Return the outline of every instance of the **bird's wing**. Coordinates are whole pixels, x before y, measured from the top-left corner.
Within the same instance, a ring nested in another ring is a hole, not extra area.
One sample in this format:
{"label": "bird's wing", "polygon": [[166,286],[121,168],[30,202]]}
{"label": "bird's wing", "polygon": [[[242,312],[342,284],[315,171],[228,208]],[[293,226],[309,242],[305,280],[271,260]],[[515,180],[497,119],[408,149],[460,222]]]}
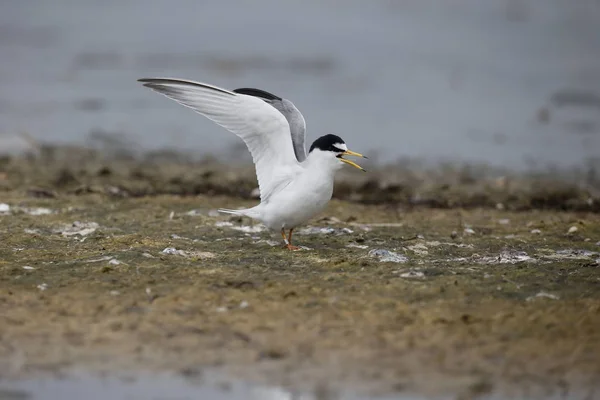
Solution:
{"label": "bird's wing", "polygon": [[306,159],[306,150],[305,146],[306,132],[306,125],[304,117],[291,101],[287,100],[263,90],[251,88],[241,88],[233,90],[234,92],[244,94],[261,98],[282,113],[289,123],[292,140],[295,154],[298,161],[301,162]]}
{"label": "bird's wing", "polygon": [[186,80],[163,78],[146,78],[138,80],[147,87],[179,103],[196,111],[240,137],[246,144],[252,156],[255,166],[262,201],[264,201],[285,182],[289,180],[291,175],[300,168],[294,154],[289,125],[285,117],[273,107],[256,97],[236,93],[214,86]]}

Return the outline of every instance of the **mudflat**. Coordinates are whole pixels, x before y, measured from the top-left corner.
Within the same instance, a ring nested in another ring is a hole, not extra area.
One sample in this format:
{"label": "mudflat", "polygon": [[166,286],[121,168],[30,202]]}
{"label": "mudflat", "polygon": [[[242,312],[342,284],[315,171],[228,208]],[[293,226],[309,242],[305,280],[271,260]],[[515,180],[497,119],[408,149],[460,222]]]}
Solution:
{"label": "mudflat", "polygon": [[[251,168],[230,169],[218,179],[206,171],[220,169],[212,165],[158,164],[80,159],[71,163],[35,157],[7,157],[0,164],[0,376],[8,379],[80,368],[95,371],[171,371],[187,376],[216,368],[243,379],[300,388],[345,386],[372,392],[454,393],[465,398],[492,393],[573,393],[593,396],[600,374],[600,220],[595,193],[556,183],[563,197],[552,197],[551,185],[539,189],[538,203],[522,200],[536,193],[525,184],[521,196],[509,197],[497,179],[435,189],[450,191],[456,204],[412,201],[422,186],[395,190],[364,180],[359,187],[343,182],[326,212],[295,232],[295,244],[306,247],[294,253],[282,248],[279,236],[248,220],[219,215],[214,210],[252,205],[253,176]],[[474,185],[490,189],[489,197],[478,204],[471,202]]]}

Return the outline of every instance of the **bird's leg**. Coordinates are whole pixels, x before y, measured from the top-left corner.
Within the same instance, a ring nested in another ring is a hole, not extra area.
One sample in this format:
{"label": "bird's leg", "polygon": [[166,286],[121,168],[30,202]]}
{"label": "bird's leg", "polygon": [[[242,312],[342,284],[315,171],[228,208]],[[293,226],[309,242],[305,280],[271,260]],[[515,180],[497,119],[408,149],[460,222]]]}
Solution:
{"label": "bird's leg", "polygon": [[300,250],[300,248],[295,246],[292,246],[291,243],[291,239],[293,228],[290,230],[289,239],[288,241],[288,237],[287,239],[284,228],[281,229],[281,234],[285,244],[284,248],[285,247],[289,250]]}
{"label": "bird's leg", "polygon": [[292,240],[292,233],[294,228],[291,228],[289,232],[289,234],[287,242],[287,248],[290,250],[299,250],[302,248],[295,246],[294,246],[291,244]]}

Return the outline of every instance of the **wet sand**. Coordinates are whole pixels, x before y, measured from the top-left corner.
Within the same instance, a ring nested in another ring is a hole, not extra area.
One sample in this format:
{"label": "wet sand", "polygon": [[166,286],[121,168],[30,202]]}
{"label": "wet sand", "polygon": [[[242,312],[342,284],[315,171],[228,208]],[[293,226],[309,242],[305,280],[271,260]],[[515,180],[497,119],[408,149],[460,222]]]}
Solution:
{"label": "wet sand", "polygon": [[[190,378],[214,369],[244,380],[313,391],[317,388],[358,390],[367,393],[406,393],[449,394],[464,398],[493,395],[540,397],[559,393],[575,398],[592,396],[600,375],[600,218],[593,190],[558,181],[544,189],[570,187],[570,195],[545,203],[525,202],[505,192],[535,193],[529,185],[502,185],[498,177],[478,179],[447,188],[457,203],[413,202],[422,189],[441,182],[421,182],[408,197],[384,197],[386,184],[381,182],[369,192],[362,183],[343,181],[328,209],[295,235],[297,243],[309,249],[291,253],[281,248],[278,236],[247,220],[216,215],[215,208],[254,205],[252,171],[246,167],[232,168],[219,178],[216,165],[163,161],[110,160],[68,150],[71,159],[54,155],[5,158],[0,168],[0,375],[4,380],[58,375],[76,369],[100,372],[166,371]],[[480,203],[463,203],[473,195],[467,188],[490,188],[491,197]],[[373,177],[390,176],[375,171]]]}

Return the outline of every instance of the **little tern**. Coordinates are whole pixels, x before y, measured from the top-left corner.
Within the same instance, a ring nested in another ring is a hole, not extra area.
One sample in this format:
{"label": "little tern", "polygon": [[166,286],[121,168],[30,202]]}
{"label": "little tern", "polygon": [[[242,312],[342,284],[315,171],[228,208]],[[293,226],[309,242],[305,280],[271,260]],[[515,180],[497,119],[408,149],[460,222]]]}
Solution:
{"label": "little tern", "polygon": [[[245,209],[218,209],[224,213],[249,217],[259,221],[270,229],[280,230],[286,249],[297,250],[301,248],[292,245],[292,230],[323,210],[332,197],[335,174],[345,163],[366,172],[362,167],[342,156],[366,157],[350,150],[339,136],[328,134],[314,141],[307,155],[305,146],[306,128],[304,117],[291,101],[260,89],[240,88],[232,91],[208,84],[186,80],[166,78],[144,78],[138,80],[147,87],[197,112],[240,137],[245,143],[252,156],[256,171],[261,201],[257,206]],[[290,229],[287,238],[285,229]]]}

